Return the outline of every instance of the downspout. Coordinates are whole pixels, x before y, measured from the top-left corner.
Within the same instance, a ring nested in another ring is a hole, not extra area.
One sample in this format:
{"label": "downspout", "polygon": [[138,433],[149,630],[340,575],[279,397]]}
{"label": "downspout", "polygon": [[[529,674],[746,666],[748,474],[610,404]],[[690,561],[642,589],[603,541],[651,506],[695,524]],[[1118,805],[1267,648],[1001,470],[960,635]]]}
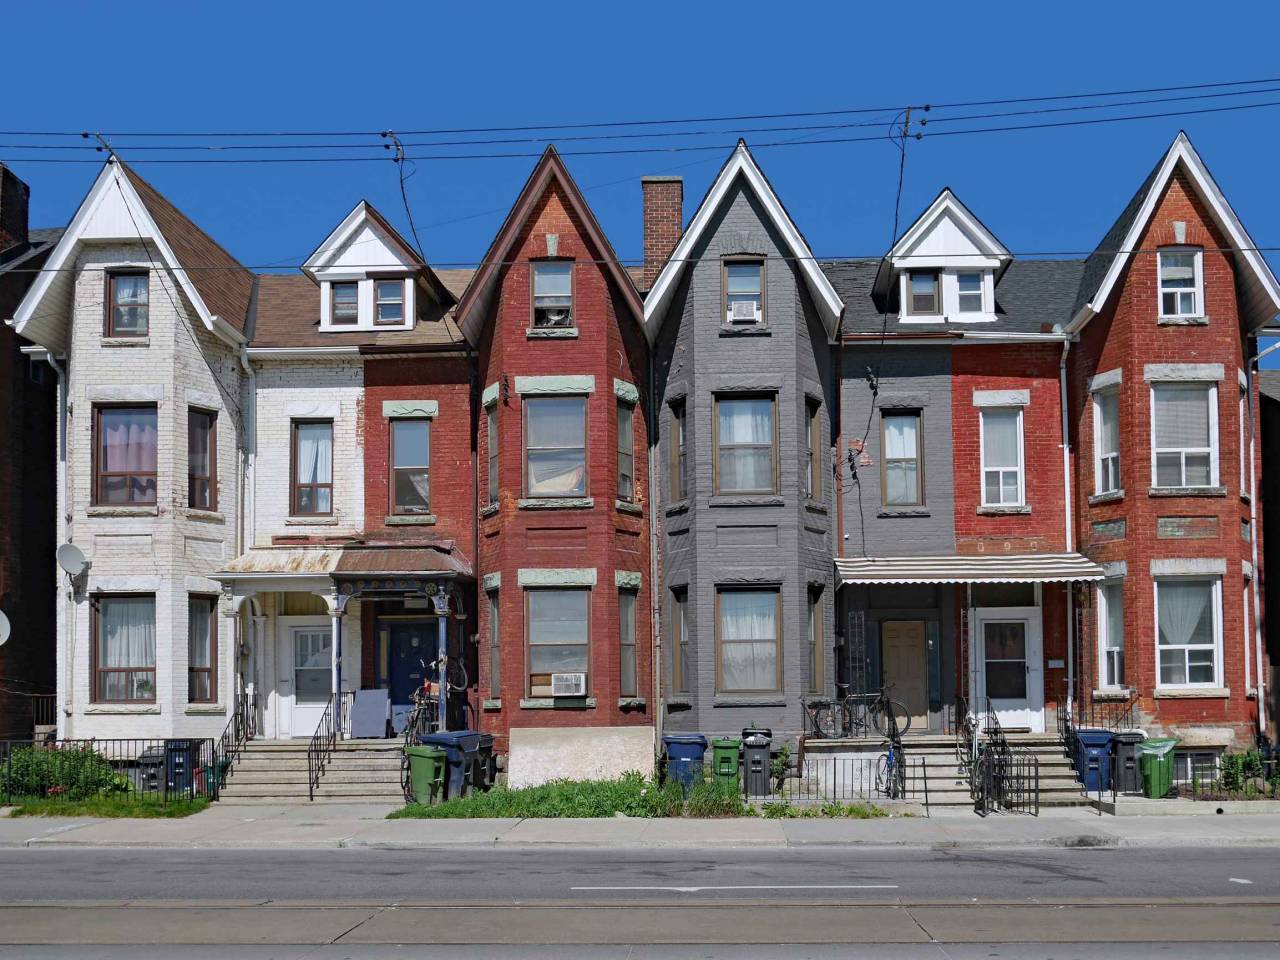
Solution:
{"label": "downspout", "polygon": [[1251,589],[1253,600],[1254,649],[1257,679],[1256,685],[1258,726],[1259,734],[1265,738],[1267,730],[1266,707],[1266,682],[1263,660],[1263,643],[1261,627],[1261,603],[1259,593],[1259,582],[1261,578],[1259,563],[1258,543],[1259,533],[1257,511],[1256,464],[1256,435],[1254,411],[1254,368],[1260,357],[1255,357],[1246,367],[1246,397],[1249,413],[1249,482],[1251,549],[1252,571]]}
{"label": "downspout", "polygon": [[647,440],[649,451],[648,461],[649,491],[650,613],[652,640],[651,672],[654,702],[655,750],[661,745],[665,716],[665,706],[662,694],[662,628],[659,600],[658,522],[657,517],[662,504],[661,485],[656,482],[657,440],[658,435],[657,424],[660,418],[658,411],[654,365],[651,357],[648,366],[649,430]]}
{"label": "downspout", "polygon": [[[246,343],[241,345],[239,359],[246,376],[246,396],[241,427],[244,439],[243,455],[239,458],[241,515],[237,524],[237,554],[243,554],[254,542],[256,438],[256,373],[248,357]],[[263,641],[263,631],[257,628],[257,622],[253,615],[253,601],[251,597],[247,613],[241,613],[236,619],[239,640],[247,635],[251,654],[248,679],[241,675],[244,692],[250,704],[249,710],[256,712],[257,668],[262,653],[258,648]],[[233,656],[238,659],[238,647]],[[247,623],[241,621],[247,615]]]}
{"label": "downspout", "polygon": [[[1068,553],[1073,552],[1073,511],[1070,460],[1067,377],[1067,360],[1071,342],[1069,338],[1064,341],[1059,367],[1064,499],[1064,520],[1065,548]],[[1072,718],[1075,696],[1075,648],[1074,599],[1073,584],[1066,583],[1067,643],[1067,715]]]}

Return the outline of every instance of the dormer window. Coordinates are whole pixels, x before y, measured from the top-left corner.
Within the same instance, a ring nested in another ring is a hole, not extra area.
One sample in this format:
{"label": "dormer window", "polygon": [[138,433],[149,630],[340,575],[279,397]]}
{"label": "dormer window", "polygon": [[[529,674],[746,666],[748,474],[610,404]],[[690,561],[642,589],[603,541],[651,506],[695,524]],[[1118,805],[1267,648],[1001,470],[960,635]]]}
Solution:
{"label": "dormer window", "polygon": [[731,325],[764,323],[763,279],[764,265],[763,260],[731,260],[725,262],[724,283],[725,309],[725,322]]}
{"label": "dormer window", "polygon": [[936,315],[940,313],[940,294],[939,273],[935,271],[911,271],[908,275],[908,312],[913,315]]}
{"label": "dormer window", "polygon": [[957,275],[958,285],[958,312],[963,313],[981,313],[983,309],[983,275],[978,272],[962,272]]}
{"label": "dormer window", "polygon": [[355,325],[359,322],[358,295],[358,282],[334,282],[331,286],[331,325]]}
{"label": "dormer window", "polygon": [[572,261],[543,261],[533,263],[533,328],[567,328],[573,326],[572,296]]}
{"label": "dormer window", "polygon": [[1201,281],[1200,250],[1196,248],[1168,248],[1159,250],[1160,317],[1201,317]]}
{"label": "dormer window", "polygon": [[149,274],[144,271],[115,272],[108,275],[108,293],[109,301],[105,334],[109,337],[145,337],[148,333],[148,296]]}
{"label": "dormer window", "polygon": [[404,320],[405,292],[405,281],[400,278],[387,280],[381,279],[375,281],[375,321],[380,324],[401,324]]}

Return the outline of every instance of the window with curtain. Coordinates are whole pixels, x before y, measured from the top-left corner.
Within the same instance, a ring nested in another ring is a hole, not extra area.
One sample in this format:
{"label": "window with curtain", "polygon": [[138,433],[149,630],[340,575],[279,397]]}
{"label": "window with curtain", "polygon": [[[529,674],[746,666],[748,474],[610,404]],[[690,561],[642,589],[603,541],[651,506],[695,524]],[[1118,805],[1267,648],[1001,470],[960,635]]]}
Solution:
{"label": "window with curtain", "polygon": [[718,690],[722,692],[776,692],[781,689],[779,592],[775,589],[759,590],[721,589],[717,594],[718,659]]}
{"label": "window with curtain", "polygon": [[587,673],[589,658],[588,646],[589,630],[588,625],[589,589],[532,589],[526,591],[529,678],[528,687],[530,697],[552,697],[552,675],[556,673]]}
{"label": "window with curtain", "polygon": [[672,690],[679,695],[689,693],[690,669],[688,649],[687,593],[684,589],[672,590],[671,619],[671,639]]}
{"label": "window with curtain", "polygon": [[95,702],[155,702],[156,631],[155,595],[112,596],[100,595],[93,600],[94,635],[93,646],[93,698]]}
{"label": "window with curtain", "polygon": [[143,272],[133,272],[113,273],[108,275],[108,307],[105,335],[112,337],[146,337],[149,331],[149,273]]}
{"label": "window with curtain", "polygon": [[396,324],[403,323],[405,315],[405,296],[406,282],[403,278],[375,280],[375,319],[377,323]]}
{"label": "window with curtain", "polygon": [[913,271],[908,273],[907,283],[908,293],[908,313],[916,315],[936,315],[941,313],[939,275],[937,271]]}
{"label": "window with curtain", "polygon": [[631,404],[620,400],[617,404],[617,495],[620,500],[633,501],[635,493],[634,472],[634,451],[633,428],[635,407]]}
{"label": "window with curtain", "polygon": [[1094,394],[1095,436],[1095,494],[1102,494],[1120,491],[1120,450],[1118,400],[1118,394],[1114,389]]}
{"label": "window with curtain", "polygon": [[920,414],[917,412],[882,414],[883,444],[883,458],[882,499],[885,506],[907,506],[923,504],[921,477],[920,436]]}
{"label": "window with curtain", "polygon": [[499,591],[490,591],[486,594],[488,602],[489,630],[489,696],[496,699],[501,697],[501,647]]}
{"label": "window with curtain", "polygon": [[1021,407],[1004,409],[984,409],[981,414],[981,435],[983,486],[983,506],[1021,506],[1023,502]]}
{"label": "window with curtain", "polygon": [[619,697],[638,697],[637,682],[636,612],[637,594],[632,590],[621,590],[618,597],[619,607]]}
{"label": "window with curtain", "polygon": [[807,691],[812,694],[820,694],[824,688],[824,682],[822,658],[823,648],[822,591],[811,588],[808,592],[807,623],[807,667],[806,671]]}
{"label": "window with curtain", "polygon": [[217,701],[217,677],[216,672],[217,650],[216,600],[212,597],[193,596],[189,598],[188,635],[188,701],[192,703],[211,703]]}
{"label": "window with curtain", "polygon": [[1216,397],[1216,388],[1211,384],[1156,384],[1152,388],[1154,467],[1154,486],[1159,487],[1203,487],[1216,485],[1215,462],[1216,427],[1213,404]]}
{"label": "window with curtain", "polygon": [[430,459],[430,419],[391,419],[391,485],[393,497],[392,512],[397,515],[424,515],[430,513],[429,481]]}
{"label": "window with curtain", "polygon": [[774,397],[721,397],[716,399],[717,434],[716,441],[717,450],[716,493],[777,493],[775,460]]}
{"label": "window with curtain", "polygon": [[571,327],[573,323],[572,298],[572,261],[544,261],[533,263],[533,328],[558,328]]}
{"label": "window with curtain", "polygon": [[358,282],[336,282],[331,284],[331,302],[330,321],[331,325],[353,325],[358,323],[359,317],[358,301]]}
{"label": "window with curtain", "polygon": [[586,440],[586,398],[581,396],[560,397],[526,397],[523,402],[525,418],[525,464],[526,494],[530,497],[562,497],[585,496],[587,487]]}
{"label": "window with curtain", "polygon": [[498,415],[497,404],[493,403],[486,409],[487,435],[487,473],[488,503],[492,504],[497,503],[499,495],[499,460]]}
{"label": "window with curtain", "polygon": [[979,272],[962,272],[957,274],[958,296],[958,313],[980,313],[983,309],[983,275]]}
{"label": "window with curtain", "polygon": [[1102,584],[1098,588],[1099,607],[1097,616],[1100,647],[1100,687],[1108,689],[1124,687],[1124,627],[1123,582],[1116,581]]}
{"label": "window with curtain", "polygon": [[1159,686],[1218,686],[1219,615],[1217,610],[1219,581],[1206,579],[1159,579],[1156,583],[1158,637],[1157,641]]}
{"label": "window with curtain", "polygon": [[762,323],[764,319],[763,277],[764,263],[760,260],[729,260],[724,262],[724,314],[726,324]]}
{"label": "window with curtain", "polygon": [[157,461],[157,410],[155,406],[114,406],[95,408],[95,427],[96,431],[94,501],[102,505],[147,505],[156,503]]}
{"label": "window with curtain", "polygon": [[192,509],[216,510],[216,413],[192,408],[188,414],[188,504]]}
{"label": "window with curtain", "polygon": [[1188,248],[1163,249],[1158,252],[1159,276],[1160,315],[1165,317],[1201,316],[1200,264],[1201,250]]}
{"label": "window with curtain", "polygon": [[684,500],[687,496],[686,461],[686,429],[685,416],[686,408],[684,399],[671,404],[670,410],[671,424],[669,439],[671,461],[670,468],[670,497],[672,501]]}
{"label": "window with curtain", "polygon": [[332,470],[333,421],[293,421],[292,490],[291,513],[296,516],[332,514],[333,475]]}
{"label": "window with curtain", "polygon": [[815,400],[806,400],[805,460],[803,465],[804,495],[809,498],[821,500],[823,494],[822,473],[822,448],[821,433],[820,404]]}

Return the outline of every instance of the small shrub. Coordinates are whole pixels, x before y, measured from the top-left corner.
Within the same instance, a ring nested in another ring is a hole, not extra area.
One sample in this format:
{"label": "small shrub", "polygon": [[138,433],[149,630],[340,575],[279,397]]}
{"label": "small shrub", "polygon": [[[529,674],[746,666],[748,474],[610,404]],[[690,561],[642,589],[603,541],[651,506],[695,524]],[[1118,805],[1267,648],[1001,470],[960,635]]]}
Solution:
{"label": "small shrub", "polygon": [[95,751],[91,745],[69,747],[17,747],[0,767],[0,797],[25,798],[47,797],[68,800],[77,800],[129,789],[129,778],[118,775],[110,762]]}
{"label": "small shrub", "polygon": [[699,818],[742,816],[748,807],[736,784],[712,779],[695,783],[684,802],[684,816]]}
{"label": "small shrub", "polygon": [[560,780],[537,786],[513,789],[498,787],[486,792],[448,800],[435,806],[413,804],[392,813],[392,817],[439,818],[603,818],[621,814],[631,817],[679,816],[683,801],[679,784],[672,781],[659,785],[634,772],[613,780],[593,781],[576,781]]}
{"label": "small shrub", "polygon": [[767,819],[779,819],[792,818],[796,816],[795,808],[787,801],[767,801],[762,805],[761,810],[762,816]]}
{"label": "small shrub", "polygon": [[771,777],[775,785],[775,789],[781,790],[784,782],[790,771],[790,765],[791,751],[788,743],[783,742],[776,756],[771,758],[769,766]]}

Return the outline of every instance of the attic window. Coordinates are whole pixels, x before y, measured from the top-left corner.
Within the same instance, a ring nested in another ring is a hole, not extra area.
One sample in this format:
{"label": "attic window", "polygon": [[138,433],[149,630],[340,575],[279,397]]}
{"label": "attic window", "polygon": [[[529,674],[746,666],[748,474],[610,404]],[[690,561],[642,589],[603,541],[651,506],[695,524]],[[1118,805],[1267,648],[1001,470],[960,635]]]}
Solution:
{"label": "attic window", "polygon": [[376,297],[375,312],[376,322],[380,324],[399,324],[404,322],[404,315],[405,283],[403,279],[398,278],[389,280],[376,280],[375,285]]}
{"label": "attic window", "polygon": [[764,263],[760,260],[733,260],[725,262],[724,288],[725,292],[725,322],[731,324],[754,324],[763,322],[763,283]]}
{"label": "attic window", "polygon": [[913,271],[908,273],[908,313],[915,315],[935,315],[940,313],[939,294],[939,275],[937,271]]}
{"label": "attic window", "polygon": [[572,261],[545,261],[533,263],[533,328],[567,328],[573,326],[572,297]]}
{"label": "attic window", "polygon": [[1192,317],[1200,315],[1201,285],[1200,249],[1183,247],[1160,249],[1159,257],[1160,317]]}
{"label": "attic window", "polygon": [[145,337],[148,333],[148,296],[149,274],[144,271],[112,273],[108,275],[109,307],[107,315],[106,337]]}
{"label": "attic window", "polygon": [[353,325],[358,323],[358,284],[354,282],[334,282],[332,286],[331,314],[330,323],[334,325]]}
{"label": "attic window", "polygon": [[958,285],[958,312],[963,313],[981,313],[983,308],[982,281],[982,274],[978,272],[962,272],[957,275]]}

